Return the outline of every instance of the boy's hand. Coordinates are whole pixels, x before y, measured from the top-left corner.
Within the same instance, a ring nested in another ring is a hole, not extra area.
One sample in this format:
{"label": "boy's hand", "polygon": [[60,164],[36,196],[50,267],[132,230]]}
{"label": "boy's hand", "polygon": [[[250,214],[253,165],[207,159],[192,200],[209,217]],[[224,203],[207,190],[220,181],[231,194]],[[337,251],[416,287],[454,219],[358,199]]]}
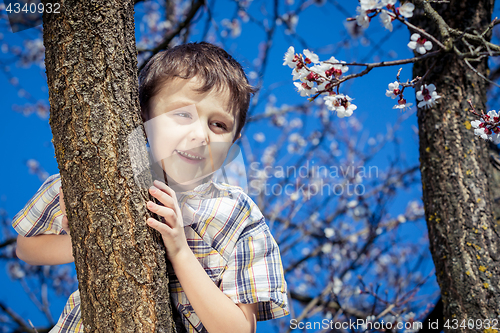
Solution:
{"label": "boy's hand", "polygon": [[151,201],[148,201],[147,208],[160,216],[162,216],[165,223],[160,222],[153,218],[148,218],[147,224],[161,233],[167,252],[168,257],[170,261],[174,261],[179,254],[190,249],[187,243],[184,230],[182,214],[174,191],[165,184],[159,181],[155,180],[154,185],[149,190],[152,196],[158,199],[164,206],[159,205]]}
{"label": "boy's hand", "polygon": [[59,200],[60,208],[63,214],[62,226],[68,235],[70,234],[70,230],[68,221],[65,210],[65,205],[63,196],[62,187],[60,187],[59,190]]}

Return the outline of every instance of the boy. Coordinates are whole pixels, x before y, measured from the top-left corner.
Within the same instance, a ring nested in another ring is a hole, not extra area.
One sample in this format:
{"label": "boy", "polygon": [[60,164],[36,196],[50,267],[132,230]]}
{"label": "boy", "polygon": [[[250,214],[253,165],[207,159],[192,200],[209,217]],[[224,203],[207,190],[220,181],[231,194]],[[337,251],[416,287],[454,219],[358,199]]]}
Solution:
{"label": "boy", "polygon": [[[285,282],[278,248],[259,209],[240,188],[217,182],[211,177],[224,161],[231,146],[239,137],[245,121],[252,89],[240,65],[222,49],[206,42],[182,45],[155,55],[141,73],[139,90],[141,109],[153,162],[151,166],[154,179],[164,179],[169,185],[157,180],[149,191],[162,205],[148,201],[147,208],[163,218],[164,222],[149,218],[147,224],[161,233],[174,272],[169,272],[171,281],[169,285],[172,301],[180,315],[176,320],[177,332],[255,332],[256,321],[277,318],[288,314]],[[13,227],[19,232],[17,253],[19,258],[31,264],[61,264],[73,261],[71,243],[67,227],[59,175],[50,176],[25,208],[13,218]],[[59,321],[51,332],[83,332],[79,308],[79,295],[77,290],[70,298]]]}

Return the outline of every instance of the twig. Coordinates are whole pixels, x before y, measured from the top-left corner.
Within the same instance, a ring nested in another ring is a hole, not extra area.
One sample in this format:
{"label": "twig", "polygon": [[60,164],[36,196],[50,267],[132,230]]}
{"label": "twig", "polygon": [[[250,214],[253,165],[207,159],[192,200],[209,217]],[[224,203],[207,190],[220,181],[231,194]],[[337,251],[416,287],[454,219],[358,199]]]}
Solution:
{"label": "twig", "polygon": [[474,68],[469,62],[469,60],[473,60],[471,59],[465,58],[464,61],[470,69],[474,72],[479,76],[488,82],[500,88],[500,85],[492,81],[486,77],[481,73]]}
{"label": "twig", "polygon": [[484,37],[488,32],[492,30],[494,26],[500,23],[500,20],[498,20],[498,17],[495,17],[494,21],[493,19],[492,21],[481,35],[481,37],[485,38]]}
{"label": "twig", "polygon": [[426,37],[431,40],[442,49],[445,50],[447,50],[447,48],[437,39],[432,35],[428,33],[424,30],[420,28],[401,18],[398,18],[399,20],[400,21],[407,26],[412,29],[419,32],[420,34],[425,36]]}
{"label": "twig", "polygon": [[16,238],[9,238],[11,239],[7,239],[5,242],[1,243],[0,244],[0,248],[2,248],[10,245],[16,243]]}
{"label": "twig", "polygon": [[152,52],[152,55],[146,60],[143,63],[139,69],[140,72],[143,68],[155,54],[164,49],[166,49],[175,36],[177,36],[184,28],[188,26],[195,16],[199,9],[205,2],[204,0],[198,0],[194,2],[189,11],[186,15],[185,19],[178,25],[176,29],[169,33],[162,42],[152,49],[146,49],[138,50],[138,52]]}
{"label": "twig", "polygon": [[28,319],[29,324],[35,333],[38,333],[37,329],[35,328],[31,321],[31,320]]}
{"label": "twig", "polygon": [[11,309],[7,307],[1,302],[0,303],[0,309],[2,310],[8,315],[23,329],[28,332],[32,331],[31,330],[27,323],[16,313]]}
{"label": "twig", "polygon": [[[450,28],[448,28],[451,35],[464,37],[471,41],[474,41],[480,43],[484,43],[489,46],[492,50],[500,51],[500,46],[494,44],[490,42],[485,42],[484,39],[476,35],[460,31],[461,30]],[[499,23],[495,23],[495,25],[497,24]]]}
{"label": "twig", "polygon": [[354,62],[350,63],[331,63],[327,61],[324,62],[327,63],[334,65],[338,65],[359,66],[364,66],[373,68],[380,67],[385,67],[405,64],[414,63],[418,61],[423,60],[437,55],[442,51],[438,50],[437,51],[429,52],[424,55],[416,57],[410,58],[391,61],[384,61],[376,63],[358,63]]}

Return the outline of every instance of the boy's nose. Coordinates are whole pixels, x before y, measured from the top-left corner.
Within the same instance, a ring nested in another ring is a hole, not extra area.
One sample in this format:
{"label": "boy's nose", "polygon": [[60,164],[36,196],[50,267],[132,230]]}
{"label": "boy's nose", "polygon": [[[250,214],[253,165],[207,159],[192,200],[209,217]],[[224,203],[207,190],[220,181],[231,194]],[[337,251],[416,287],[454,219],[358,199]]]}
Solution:
{"label": "boy's nose", "polygon": [[193,127],[191,131],[190,132],[190,136],[189,141],[194,142],[197,146],[206,145],[208,142],[207,130],[205,129],[200,120],[198,120],[193,123]]}

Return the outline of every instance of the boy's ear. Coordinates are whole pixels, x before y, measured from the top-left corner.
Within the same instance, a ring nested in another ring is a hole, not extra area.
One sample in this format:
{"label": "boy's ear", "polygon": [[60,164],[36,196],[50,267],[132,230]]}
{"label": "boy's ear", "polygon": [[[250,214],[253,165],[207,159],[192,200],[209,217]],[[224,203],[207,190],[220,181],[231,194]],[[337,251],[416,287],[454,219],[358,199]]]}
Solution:
{"label": "boy's ear", "polygon": [[241,138],[241,133],[239,133],[238,137],[234,138],[233,143],[237,140]]}

